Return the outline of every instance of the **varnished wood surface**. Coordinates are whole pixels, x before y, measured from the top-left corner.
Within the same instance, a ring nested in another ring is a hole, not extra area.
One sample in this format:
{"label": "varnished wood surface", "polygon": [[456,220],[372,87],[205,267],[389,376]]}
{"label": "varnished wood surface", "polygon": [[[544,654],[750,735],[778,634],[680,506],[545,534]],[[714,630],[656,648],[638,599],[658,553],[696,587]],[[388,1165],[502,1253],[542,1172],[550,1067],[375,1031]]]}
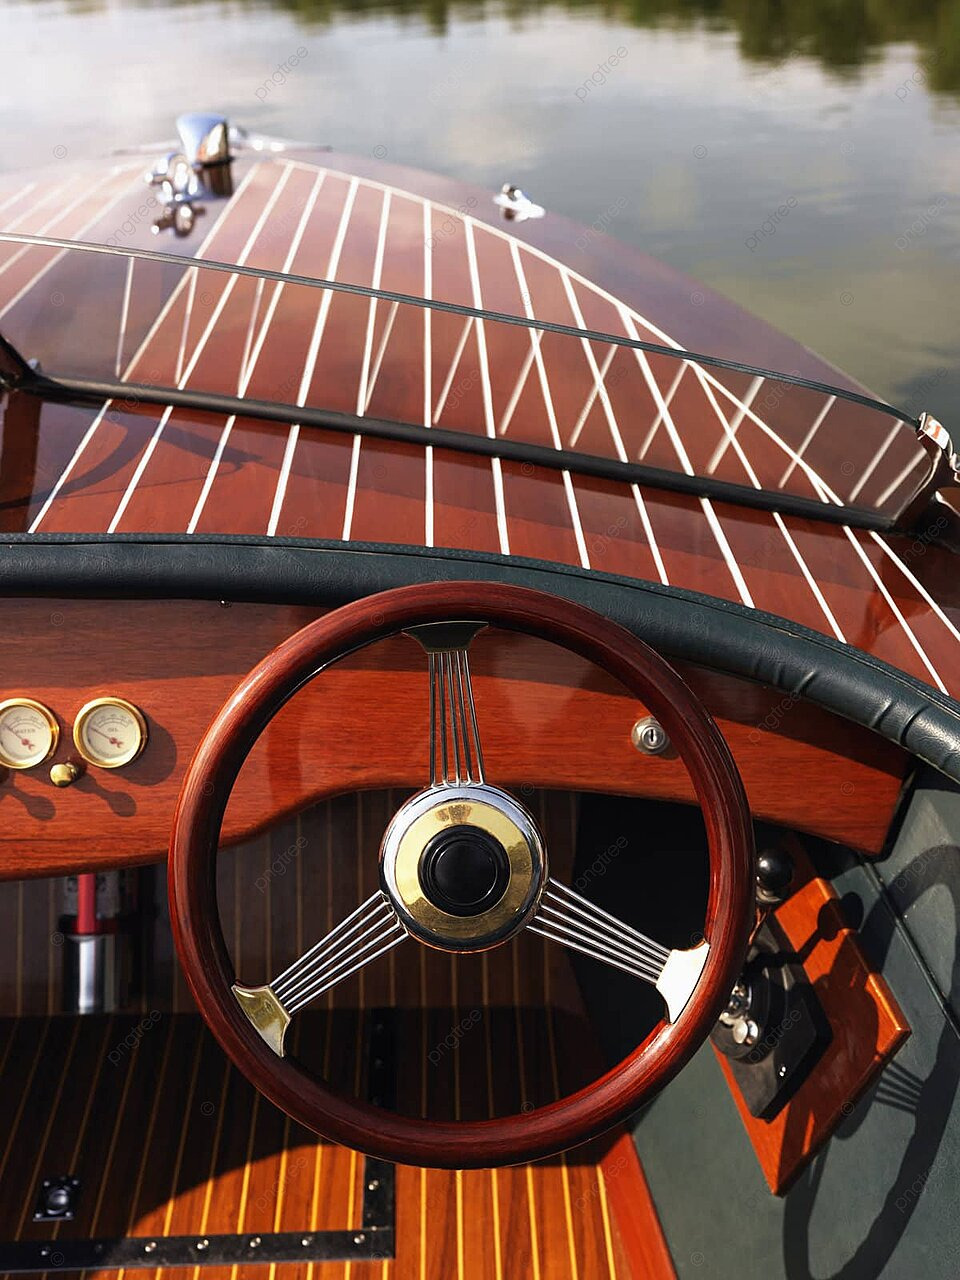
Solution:
{"label": "varnished wood surface", "polygon": [[[84,1020],[75,1041],[71,1019],[0,1019],[0,1163],[0,1218],[0,1238],[8,1238],[19,1225],[32,1168],[67,1170],[79,1138],[84,1187],[79,1220],[56,1231],[24,1221],[30,1238],[130,1231],[137,1235],[358,1227],[362,1160],[342,1147],[316,1142],[248,1088],[192,1017],[169,1018],[167,1010],[192,1008],[172,957],[168,927],[161,917],[156,929],[153,983],[132,1015]],[[565,951],[529,937],[496,951],[474,968],[423,948],[393,954],[323,997],[302,1033],[301,1048],[340,1082],[352,1085],[362,1064],[359,1010],[395,1001],[406,1023],[400,1084],[410,1109],[439,1115],[521,1105],[519,1093],[536,1099],[573,1086],[596,1066],[593,1039]],[[620,1137],[547,1164],[460,1173],[398,1168],[398,1257],[376,1264],[281,1266],[283,1276],[493,1280],[538,1274],[549,1280],[661,1280],[674,1274],[633,1144]],[[269,976],[357,902],[375,883],[377,828],[400,798],[384,793],[339,798],[220,858],[219,906],[237,970],[251,982]],[[47,992],[49,937],[40,921],[56,889],[40,882],[0,886],[0,912],[5,923],[20,922],[20,988],[0,990],[0,1013],[46,1013],[56,1007],[54,986]],[[571,797],[528,798],[551,842],[557,874],[571,879],[575,808]],[[469,1036],[431,1061],[429,1049],[466,1018]],[[1,952],[0,974],[16,970],[11,952]],[[197,1279],[226,1280],[227,1270],[199,1271]],[[142,1027],[129,1046],[123,1043],[130,1027]]]}
{"label": "varnished wood surface", "polygon": [[[243,604],[225,608],[213,602],[87,601],[19,599],[4,601],[0,649],[0,699],[24,693],[49,705],[61,725],[60,744],[52,760],[29,771],[7,771],[0,779],[0,877],[144,862],[164,856],[182,774],[204,730],[240,680],[269,651],[317,615],[314,609]],[[224,835],[234,841],[323,796],[360,787],[420,787],[427,777],[427,674],[422,652],[413,642],[397,636],[326,672],[296,695],[270,726],[245,766],[227,812]],[[630,742],[630,730],[644,708],[584,661],[530,638],[489,630],[474,642],[477,699],[490,777],[504,785],[594,790],[694,799],[686,770],[677,759],[641,757]],[[876,852],[882,846],[907,764],[905,755],[873,735],[799,701],[749,683],[686,666],[684,676],[717,718],[742,774],[755,815]],[[76,784],[60,791],[48,779],[51,762],[76,758],[71,731],[75,714],[91,697],[116,693],[144,709],[151,735],[142,757],[120,770],[89,769]]]}
{"label": "varnished wood surface", "polygon": [[[663,659],[621,627],[587,609],[538,592],[503,584],[448,583],[401,588],[349,604],[304,628],[263,660],[237,690],[207,731],[184,778],[171,835],[168,882],[174,936],[180,960],[204,1019],[240,1070],[287,1113],[318,1132],[386,1159],[445,1167],[508,1163],[549,1155],[608,1131],[669,1082],[707,1037],[742,966],[754,902],[755,879],[753,826],[743,786],[722,736],[703,705]],[[688,769],[702,811],[709,858],[709,886],[703,932],[709,947],[700,975],[679,1019],[661,1022],[633,1052],[585,1088],[515,1113],[456,1123],[434,1120],[418,1123],[381,1111],[329,1085],[288,1057],[279,1058],[241,1012],[231,989],[235,978],[215,905],[215,871],[222,814],[241,764],[263,724],[308,675],[366,641],[453,617],[468,622],[494,621],[567,648],[602,668],[648,705],[671,738]]]}
{"label": "varnished wood surface", "polygon": [[[52,1257],[63,1240],[130,1235],[145,1238],[358,1230],[363,1189],[363,1160],[354,1153],[316,1140],[272,1108],[230,1067],[196,1015],[155,1015],[144,1031],[137,1015],[0,1021],[0,1067],[4,1083],[0,1153],[0,1239],[50,1241]],[[420,1277],[424,1280],[481,1280],[538,1274],[546,1279],[666,1280],[674,1275],[647,1185],[630,1140],[624,1138],[611,1152],[515,1169],[458,1173],[398,1167],[396,1255],[369,1262],[286,1263],[270,1269],[288,1279]],[[69,1170],[82,1181],[78,1215],[69,1223],[34,1223],[31,1217],[41,1176]],[[205,1266],[191,1274],[210,1280],[229,1280],[231,1267]],[[154,1277],[186,1277],[186,1269],[158,1268]],[[83,1273],[105,1279],[124,1274],[106,1269]],[[629,1209],[630,1221],[621,1228],[620,1213]]]}
{"label": "varnished wood surface", "polygon": [[[326,432],[121,404],[95,410],[44,406],[35,457],[6,441],[0,519],[8,530],[238,532],[378,540],[530,555],[672,583],[768,610],[864,648],[939,688],[958,692],[958,589],[953,557],[930,544],[936,527],[912,539],[887,537],[524,466]],[[182,377],[193,387],[245,381],[250,395],[292,396],[296,387],[311,403],[464,430],[557,442],[617,456],[643,457],[676,468],[709,469],[748,484],[778,482],[791,463],[775,437],[799,447],[826,406],[779,384],[757,387],[741,375],[725,374],[709,387],[689,370],[676,385],[652,356],[651,377],[676,418],[673,435],[638,361],[567,339],[464,325],[458,317],[425,314],[332,294],[319,329],[317,295],[287,286],[264,329],[267,302],[252,283],[221,276],[207,286],[147,281],[152,306],[129,306],[120,357],[131,376]],[[703,293],[704,307],[691,307],[689,286],[641,256],[594,237],[586,255],[569,246],[569,227],[560,220],[512,227],[517,249],[476,194],[461,214],[417,193],[455,190],[416,176],[358,166],[360,181],[341,157],[321,167],[280,159],[246,169],[235,202],[211,212],[198,241],[182,251],[307,272],[396,288],[516,311],[529,304],[536,316],[662,337],[667,329],[726,353],[835,378],[823,362]],[[856,408],[831,406],[808,460],[833,489],[851,488],[883,454],[858,500],[870,501],[898,454]],[[75,267],[37,248],[16,259],[7,245],[0,256],[0,327],[17,322],[39,340],[53,333],[50,309],[28,315],[30,290],[14,303],[13,283],[42,271],[44,299],[60,277],[64,298],[78,295]],[[99,201],[57,214],[56,233],[109,239],[134,191],[121,173],[96,192]],[[45,226],[58,202],[31,209],[42,188],[9,205],[3,217],[21,229]],[[238,368],[245,335],[263,332],[262,351],[250,369]],[[818,481],[796,466],[788,483],[816,497]],[[110,315],[114,348],[124,278],[121,270]],[[163,322],[149,334],[162,298],[173,299]],[[90,360],[102,340],[91,321]],[[586,275],[566,270],[566,256]]]}
{"label": "varnished wood surface", "polygon": [[[8,293],[2,312],[7,334],[20,349],[29,335],[45,368],[90,375],[114,368],[133,379],[176,380],[195,389],[245,393],[324,406],[549,444],[565,440],[587,452],[613,457],[641,455],[649,463],[817,496],[820,481],[845,497],[895,504],[925,472],[924,456],[909,432],[861,407],[783,383],[684,366],[666,356],[593,346],[557,333],[521,341],[515,328],[342,295],[329,297],[289,284],[274,314],[255,282],[207,273],[175,277],[170,267],[145,263],[132,278],[126,262],[0,244],[13,278],[43,269],[43,290]],[[396,186],[345,171],[334,157],[321,166],[284,156],[238,166],[238,190],[229,205],[213,206],[221,226],[196,231],[196,255],[355,282],[651,341],[664,340],[663,318],[641,314],[530,243],[524,246],[503,228],[464,215],[484,203],[476,197],[453,211]],[[78,318],[93,306],[84,285],[98,296],[82,345],[75,340]],[[309,339],[317,306],[326,307],[319,347]],[[823,410],[829,426],[805,438]],[[260,348],[261,340],[284,343],[282,354]],[[803,446],[803,457],[793,467],[789,448]],[[774,409],[775,431],[757,415]],[[49,307],[50,288],[63,304]]]}
{"label": "varnished wood surface", "polygon": [[858,943],[855,932],[846,922],[833,886],[817,876],[799,841],[790,843],[797,870],[796,885],[788,899],[775,910],[775,918],[801,962],[833,1035],[820,1060],[787,1105],[771,1120],[756,1119],[748,1111],[724,1057],[716,1053],[771,1192],[782,1195],[846,1117],[850,1115],[857,1101],[910,1033],[910,1028],[885,979],[873,970]]}

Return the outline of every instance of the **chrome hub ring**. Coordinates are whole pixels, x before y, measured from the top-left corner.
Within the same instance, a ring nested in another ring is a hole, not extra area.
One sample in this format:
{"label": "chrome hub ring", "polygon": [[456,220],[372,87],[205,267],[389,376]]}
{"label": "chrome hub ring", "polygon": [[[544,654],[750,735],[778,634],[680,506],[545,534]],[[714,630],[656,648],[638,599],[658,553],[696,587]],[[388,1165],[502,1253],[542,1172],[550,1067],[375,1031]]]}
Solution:
{"label": "chrome hub ring", "polygon": [[429,946],[452,952],[484,950],[504,942],[517,933],[535,912],[548,874],[544,842],[531,815],[508,793],[485,784],[474,783],[455,785],[435,785],[413,796],[397,813],[385,832],[380,851],[380,886],[407,932]]}

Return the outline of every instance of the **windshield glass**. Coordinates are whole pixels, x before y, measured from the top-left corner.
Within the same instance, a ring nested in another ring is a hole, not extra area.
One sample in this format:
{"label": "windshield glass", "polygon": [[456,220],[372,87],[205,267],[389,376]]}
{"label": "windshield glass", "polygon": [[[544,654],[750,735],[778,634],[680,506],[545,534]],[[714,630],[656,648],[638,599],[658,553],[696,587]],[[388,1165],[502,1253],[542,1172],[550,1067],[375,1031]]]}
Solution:
{"label": "windshield glass", "polygon": [[551,325],[532,318],[557,313],[521,291],[510,313],[493,314],[422,298],[423,280],[412,281],[409,295],[200,263],[163,254],[141,254],[0,236],[1,268],[29,280],[0,313],[0,333],[26,361],[37,361],[45,378],[103,383],[105,396],[116,382],[288,406],[293,420],[299,407],[525,443],[831,503],[855,506],[893,517],[907,507],[930,467],[910,417],[844,389],[797,384],[794,374],[735,367],[653,343],[623,303],[578,286],[573,273],[565,306],[575,325]]}

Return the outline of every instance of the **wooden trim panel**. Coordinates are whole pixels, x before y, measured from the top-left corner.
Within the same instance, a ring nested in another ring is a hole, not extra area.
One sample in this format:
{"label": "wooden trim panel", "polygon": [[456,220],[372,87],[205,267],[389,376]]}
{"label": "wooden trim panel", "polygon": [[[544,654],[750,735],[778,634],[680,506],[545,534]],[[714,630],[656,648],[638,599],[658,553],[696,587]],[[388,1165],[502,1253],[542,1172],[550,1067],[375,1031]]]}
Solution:
{"label": "wooden trim panel", "polygon": [[[0,651],[1,698],[25,693],[49,705],[61,723],[60,747],[46,766],[0,775],[0,813],[6,815],[0,850],[0,876],[11,877],[148,862],[165,856],[177,793],[187,763],[202,734],[240,679],[273,648],[318,614],[305,607],[178,602],[16,599],[5,601]],[[422,786],[427,762],[427,671],[418,647],[399,636],[328,671],[297,694],[272,723],[245,766],[226,814],[225,837],[234,842],[326,795],[362,788]],[[630,729],[644,708],[579,659],[531,639],[491,631],[474,642],[477,694],[490,776],[504,785],[602,791],[693,800],[692,787],[680,761],[640,757],[630,742]],[[782,693],[689,666],[683,674],[717,719],[741,771],[754,815],[877,853],[883,843],[908,763],[906,755],[870,733]],[[151,732],[147,749],[130,767],[111,771],[90,768],[75,785],[59,791],[48,779],[51,763],[74,758],[70,731],[75,713],[90,697],[116,693],[143,708]]]}

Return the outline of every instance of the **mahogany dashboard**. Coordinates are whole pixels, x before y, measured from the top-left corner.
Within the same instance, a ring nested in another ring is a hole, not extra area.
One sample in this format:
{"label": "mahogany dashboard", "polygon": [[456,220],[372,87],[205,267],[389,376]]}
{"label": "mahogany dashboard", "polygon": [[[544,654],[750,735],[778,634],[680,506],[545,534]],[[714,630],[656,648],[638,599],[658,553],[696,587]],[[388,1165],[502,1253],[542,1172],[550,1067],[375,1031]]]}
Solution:
{"label": "mahogany dashboard", "polygon": [[[0,647],[0,878],[60,874],[164,859],[181,781],[195,749],[219,709],[254,664],[324,610],[306,606],[195,601],[51,599],[7,598]],[[353,654],[298,691],[266,728],[244,764],[223,820],[223,841],[235,843],[330,795],[386,786],[411,791],[424,785],[428,759],[428,678],[420,646],[401,634]],[[471,657],[488,776],[506,788],[585,791],[693,801],[692,783],[679,759],[638,751],[637,726],[648,713],[620,685],[579,658],[531,637],[490,628],[474,640]],[[910,761],[906,753],[854,724],[760,684],[685,663],[679,670],[718,721],[739,766],[754,816],[875,853],[882,848]]]}

